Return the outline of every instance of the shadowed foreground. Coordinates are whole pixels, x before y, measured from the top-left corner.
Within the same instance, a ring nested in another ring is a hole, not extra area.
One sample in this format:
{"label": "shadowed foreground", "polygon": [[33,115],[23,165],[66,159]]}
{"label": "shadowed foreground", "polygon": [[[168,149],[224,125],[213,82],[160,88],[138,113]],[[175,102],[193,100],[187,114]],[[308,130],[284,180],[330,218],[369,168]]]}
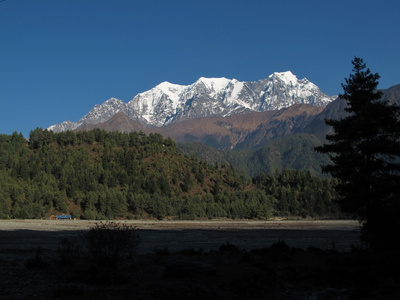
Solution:
{"label": "shadowed foreground", "polygon": [[[166,248],[174,252],[189,248],[207,250],[217,250],[220,245],[228,242],[235,245],[240,249],[249,250],[271,246],[274,242],[283,241],[292,247],[297,247],[305,249],[310,246],[326,249],[335,248],[340,251],[349,251],[352,245],[359,245],[359,225],[357,221],[347,220],[331,221],[326,221],[152,221],[122,221],[121,223],[136,226],[140,231],[141,242],[138,251],[143,254]],[[44,249],[56,250],[59,239],[66,236],[72,236],[81,234],[81,232],[94,226],[95,221],[60,220],[0,220],[0,248],[25,250],[40,247]]]}
{"label": "shadowed foreground", "polygon": [[[0,299],[46,299],[50,298],[68,299],[261,299],[398,299],[399,291],[398,259],[394,261],[386,256],[379,256],[360,248],[351,246],[358,242],[359,232],[355,223],[303,222],[279,222],[264,224],[260,222],[205,223],[193,222],[136,222],[141,240],[138,255],[125,259],[113,268],[94,263],[83,253],[68,252],[62,256],[58,251],[60,239],[78,236],[95,223],[82,222],[68,223],[47,221],[37,222],[22,221],[15,223],[0,222]],[[43,230],[28,230],[27,226],[37,229],[40,224]]]}

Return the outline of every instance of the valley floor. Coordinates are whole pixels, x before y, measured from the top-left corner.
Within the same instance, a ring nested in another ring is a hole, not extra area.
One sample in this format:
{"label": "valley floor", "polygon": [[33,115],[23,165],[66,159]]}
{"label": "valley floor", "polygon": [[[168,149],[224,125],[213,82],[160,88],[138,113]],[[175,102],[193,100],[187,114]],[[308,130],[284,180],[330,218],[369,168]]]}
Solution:
{"label": "valley floor", "polygon": [[[208,250],[215,250],[222,244],[228,242],[235,245],[240,249],[250,250],[269,246],[278,241],[283,241],[292,247],[299,247],[304,249],[310,246],[318,247],[324,249],[329,249],[333,247],[340,251],[348,251],[352,245],[359,245],[360,226],[358,222],[353,220],[284,220],[264,221],[230,220],[182,221],[155,221],[143,220],[127,221],[118,221],[138,227],[141,240],[139,253],[147,253],[166,248],[172,251],[178,251],[189,248]],[[56,249],[58,241],[61,237],[77,234],[94,226],[97,221],[77,220],[0,220],[0,248],[28,249],[40,247],[44,249]]]}
{"label": "valley floor", "polygon": [[93,263],[84,254],[64,258],[57,252],[61,238],[73,237],[94,226],[95,221],[59,220],[0,220],[0,299],[9,299],[150,299],[293,299],[306,300],[329,299],[399,299],[400,291],[398,270],[400,266],[399,259],[375,254],[363,249],[359,243],[359,226],[357,222],[348,220],[294,221],[126,221],[138,227],[141,240],[138,255],[112,268]]}

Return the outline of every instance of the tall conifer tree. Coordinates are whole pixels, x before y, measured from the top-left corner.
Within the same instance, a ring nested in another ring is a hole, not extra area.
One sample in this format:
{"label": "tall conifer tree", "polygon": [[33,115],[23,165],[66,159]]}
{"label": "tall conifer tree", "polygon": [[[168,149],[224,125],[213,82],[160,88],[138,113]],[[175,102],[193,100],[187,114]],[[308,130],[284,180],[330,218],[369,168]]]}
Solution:
{"label": "tall conifer tree", "polygon": [[400,194],[399,190],[400,182],[400,107],[380,100],[383,92],[377,90],[379,74],[372,74],[362,59],[355,56],[353,62],[353,73],[345,79],[346,83],[342,85],[344,92],[340,97],[347,101],[347,116],[339,120],[325,120],[326,124],[333,127],[334,133],[326,136],[328,143],[315,149],[319,152],[329,154],[332,164],[323,166],[323,171],[329,173],[339,179],[339,192],[341,196],[340,203],[343,210],[355,213],[364,218],[364,231],[369,242],[381,245],[391,237],[389,235],[398,234],[400,229],[399,215],[400,211]]}

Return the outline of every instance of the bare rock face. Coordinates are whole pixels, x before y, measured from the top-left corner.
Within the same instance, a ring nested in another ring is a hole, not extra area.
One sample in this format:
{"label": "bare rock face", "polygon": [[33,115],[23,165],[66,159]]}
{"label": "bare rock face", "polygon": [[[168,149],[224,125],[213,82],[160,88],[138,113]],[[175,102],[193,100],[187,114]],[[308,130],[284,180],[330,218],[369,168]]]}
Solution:
{"label": "bare rock face", "polygon": [[113,131],[128,132],[144,130],[145,126],[137,121],[128,118],[126,114],[122,112],[118,112],[105,122],[96,124],[85,124],[79,127],[77,130],[90,130],[96,128],[103,129],[107,131]]}

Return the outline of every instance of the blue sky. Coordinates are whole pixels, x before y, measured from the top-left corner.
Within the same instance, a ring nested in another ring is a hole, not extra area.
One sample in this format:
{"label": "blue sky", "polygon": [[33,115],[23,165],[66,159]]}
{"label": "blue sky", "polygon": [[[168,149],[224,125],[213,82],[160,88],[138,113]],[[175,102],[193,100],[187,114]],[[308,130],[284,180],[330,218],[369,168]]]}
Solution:
{"label": "blue sky", "polygon": [[253,81],[268,77],[271,73],[290,70],[299,78],[307,78],[320,87],[323,92],[332,95],[342,92],[341,84],[351,71],[351,61],[354,56],[362,57],[372,72],[378,72],[381,76],[379,88],[386,88],[400,83],[400,1],[340,0],[331,1],[283,0],[270,1],[253,0],[68,0],[3,0],[0,5],[0,133],[7,134],[17,131],[29,137],[29,131],[39,127],[46,128],[51,125],[67,120],[76,121],[85,115],[96,104],[100,104],[114,96],[128,103],[137,93],[143,92],[164,81],[185,85],[193,83],[201,76],[235,78],[241,81]]}

